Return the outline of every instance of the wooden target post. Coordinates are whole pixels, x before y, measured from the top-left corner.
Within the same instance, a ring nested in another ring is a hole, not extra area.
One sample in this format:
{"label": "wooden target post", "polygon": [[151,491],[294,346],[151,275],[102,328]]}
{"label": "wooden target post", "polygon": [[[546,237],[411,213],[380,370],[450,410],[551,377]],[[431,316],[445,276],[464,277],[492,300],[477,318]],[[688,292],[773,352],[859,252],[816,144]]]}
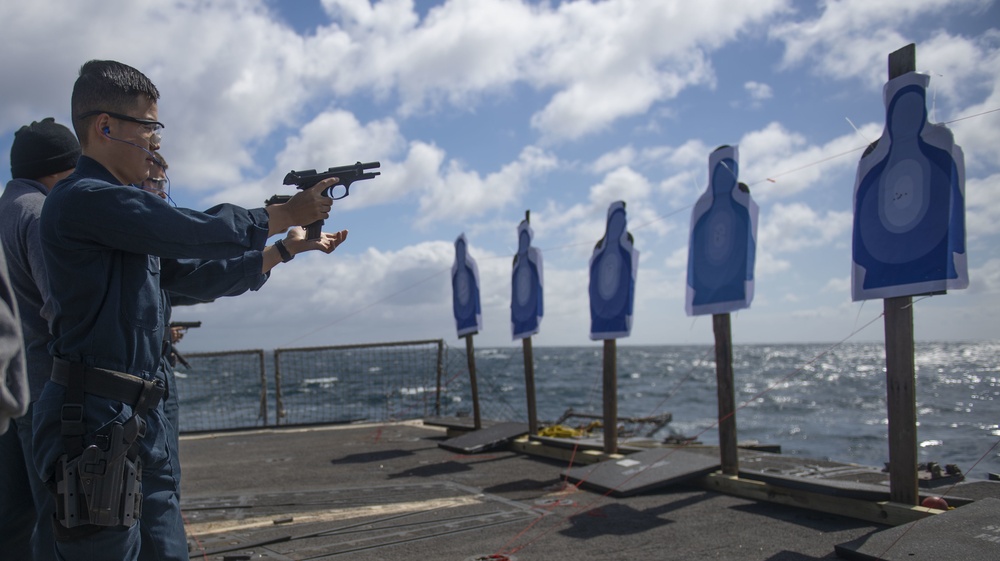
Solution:
{"label": "wooden target post", "polygon": [[604,452],[610,454],[617,453],[617,372],[616,339],[605,339],[604,343],[603,360],[603,380]]}
{"label": "wooden target post", "polygon": [[[912,296],[884,298],[884,307],[889,461],[890,499],[894,502],[917,505],[919,501],[917,466],[917,434]],[[907,73],[915,71],[915,44],[910,44],[888,55],[888,75],[890,80]]]}
{"label": "wooden target post", "polygon": [[474,334],[469,334],[464,336],[466,343],[467,361],[470,377],[470,388],[473,404],[474,427],[477,431],[482,428],[482,424],[480,411],[476,369],[476,363],[475,359],[473,338]]}
{"label": "wooden target post", "polygon": [[727,475],[739,475],[739,465],[737,445],[737,434],[734,380],[732,362],[731,318],[729,313],[713,314],[713,329],[715,337],[715,350],[717,382],[720,457],[722,472]]}

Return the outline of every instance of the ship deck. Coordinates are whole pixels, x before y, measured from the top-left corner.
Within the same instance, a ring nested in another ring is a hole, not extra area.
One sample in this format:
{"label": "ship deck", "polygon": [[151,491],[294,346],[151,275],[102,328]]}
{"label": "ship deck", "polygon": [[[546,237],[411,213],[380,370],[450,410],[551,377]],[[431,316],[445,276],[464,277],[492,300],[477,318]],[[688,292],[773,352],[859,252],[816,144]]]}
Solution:
{"label": "ship deck", "polygon": [[[474,454],[460,454],[438,446],[449,437],[445,428],[414,422],[368,425],[334,425],[186,435],[181,438],[182,502],[192,559],[233,561],[254,559],[285,560],[341,559],[362,560],[422,559],[468,561],[489,560],[541,560],[684,559],[793,561],[836,558],[835,546],[887,529],[889,525],[816,509],[807,503],[811,495],[790,491],[782,504],[753,497],[776,498],[771,482],[747,482],[757,491],[741,493],[716,474],[623,497],[567,482],[562,472],[593,459],[593,453],[549,447],[550,455],[524,452],[545,445],[527,442]],[[748,463],[760,463],[761,452],[744,451]]]}

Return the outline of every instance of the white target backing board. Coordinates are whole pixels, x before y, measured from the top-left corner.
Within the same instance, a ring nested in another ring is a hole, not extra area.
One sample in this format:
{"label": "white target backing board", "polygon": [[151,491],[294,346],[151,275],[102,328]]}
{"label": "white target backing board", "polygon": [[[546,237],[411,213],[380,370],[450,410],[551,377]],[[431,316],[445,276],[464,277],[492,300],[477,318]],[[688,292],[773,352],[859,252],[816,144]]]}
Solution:
{"label": "white target backing board", "polygon": [[707,190],[698,200],[692,212],[689,243],[686,307],[687,315],[701,315],[725,313],[749,307],[753,299],[758,207],[738,180],[738,148],[734,146],[722,146],[709,155],[709,184]]}
{"label": "white target backing board", "polygon": [[926,91],[930,77],[911,71],[888,82],[885,87],[886,121],[882,136],[862,157],[858,166],[854,194],[852,297],[854,301],[923,294],[968,287],[968,274],[965,241],[964,182],[964,156],[947,127],[927,122]]}
{"label": "white target backing board", "polygon": [[455,261],[452,268],[453,308],[459,338],[482,331],[482,324],[478,267],[474,259],[469,255],[467,241],[463,233],[455,240]]}
{"label": "white target backing board", "polygon": [[632,324],[635,284],[637,273],[639,253],[633,246],[631,235],[627,232],[627,220],[624,201],[619,201],[611,204],[608,211],[605,236],[599,241],[590,260],[590,275],[589,288],[591,319],[590,339],[595,340],[617,339],[629,336]]}
{"label": "white target backing board", "polygon": [[524,219],[518,227],[518,251],[514,258],[512,277],[511,320],[512,336],[514,340],[526,338],[538,333],[544,310],[543,293],[543,269],[541,252],[536,248],[532,247],[533,231],[528,221]]}

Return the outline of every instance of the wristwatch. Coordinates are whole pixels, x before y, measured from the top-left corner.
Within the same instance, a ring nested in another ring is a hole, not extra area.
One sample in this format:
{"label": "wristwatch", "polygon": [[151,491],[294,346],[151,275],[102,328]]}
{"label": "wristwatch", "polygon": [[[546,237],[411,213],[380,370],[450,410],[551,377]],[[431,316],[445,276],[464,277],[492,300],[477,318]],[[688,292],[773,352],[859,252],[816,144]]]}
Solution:
{"label": "wristwatch", "polygon": [[283,240],[279,239],[274,244],[274,246],[277,250],[281,258],[282,262],[287,262],[291,261],[295,257],[288,250],[284,245]]}

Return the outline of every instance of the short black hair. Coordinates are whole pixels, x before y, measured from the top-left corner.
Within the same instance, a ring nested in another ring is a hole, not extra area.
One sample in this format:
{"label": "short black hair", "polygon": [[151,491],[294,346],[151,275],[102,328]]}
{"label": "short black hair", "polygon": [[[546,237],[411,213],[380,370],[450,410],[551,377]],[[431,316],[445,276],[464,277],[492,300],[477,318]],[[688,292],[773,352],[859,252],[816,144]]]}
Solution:
{"label": "short black hair", "polygon": [[81,142],[86,142],[85,118],[78,117],[90,111],[99,110],[126,113],[135,107],[137,97],[141,95],[154,102],[158,100],[160,95],[158,89],[144,74],[132,67],[116,61],[106,60],[92,60],[85,63],[80,69],[79,76],[74,85],[71,101],[74,129]]}
{"label": "short black hair", "polygon": [[160,167],[165,171],[169,168],[169,164],[168,164],[163,156],[157,151],[152,152],[156,158],[159,162]]}

